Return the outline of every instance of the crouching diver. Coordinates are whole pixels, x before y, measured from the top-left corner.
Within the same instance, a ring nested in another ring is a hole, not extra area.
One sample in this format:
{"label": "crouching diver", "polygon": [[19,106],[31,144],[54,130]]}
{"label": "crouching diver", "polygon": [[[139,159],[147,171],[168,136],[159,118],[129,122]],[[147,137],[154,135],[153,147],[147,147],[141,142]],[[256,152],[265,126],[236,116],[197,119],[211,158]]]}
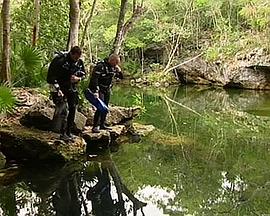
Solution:
{"label": "crouching diver", "polygon": [[78,46],[74,46],[68,53],[59,53],[52,61],[49,67],[48,72],[47,81],[51,86],[51,93],[52,99],[56,106],[53,120],[54,124],[54,131],[60,131],[60,139],[67,141],[72,140],[73,136],[71,132],[73,127],[79,96],[78,98],[77,84],[84,78],[85,74],[85,70],[83,62],[80,58],[82,53],[80,48]]}
{"label": "crouching diver", "polygon": [[[104,61],[98,62],[96,66],[94,67],[92,75],[90,79],[89,85],[89,89],[93,92],[96,98],[99,98],[108,106],[110,98],[111,91],[113,78],[123,79],[123,72],[122,74],[121,69],[119,66],[120,62],[120,58],[119,56],[115,54],[111,54],[108,59],[107,57]],[[98,110],[97,109],[94,116],[92,132],[96,133],[100,133],[100,129],[103,130],[110,130],[110,128],[105,125],[106,117],[107,113],[102,113]]]}

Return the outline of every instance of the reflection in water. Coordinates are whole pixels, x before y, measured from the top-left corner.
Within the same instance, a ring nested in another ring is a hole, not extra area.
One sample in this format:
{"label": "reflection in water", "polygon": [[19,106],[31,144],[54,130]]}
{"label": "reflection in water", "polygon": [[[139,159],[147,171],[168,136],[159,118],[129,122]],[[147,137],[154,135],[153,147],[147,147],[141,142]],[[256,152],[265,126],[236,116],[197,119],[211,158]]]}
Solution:
{"label": "reflection in water", "polygon": [[[225,205],[229,203],[231,203],[232,208],[228,210],[226,210],[228,214],[234,210],[236,208],[241,205],[241,203],[245,201],[244,199],[243,201],[243,195],[245,191],[247,188],[247,184],[242,180],[240,176],[236,176],[229,178],[231,179],[228,178],[229,174],[229,172],[222,171],[221,174],[220,182],[220,186],[218,190],[215,195],[211,197],[206,201],[202,207],[202,209],[207,210],[214,210],[216,206],[221,205],[219,206]],[[220,210],[215,212],[217,213],[215,214],[220,214],[225,213]]]}
{"label": "reflection in water", "polygon": [[[147,204],[140,201],[132,194],[123,182],[115,165],[110,156],[108,154],[105,159],[93,158],[91,159],[100,161],[90,161],[83,163],[67,164],[59,170],[51,172],[42,172],[40,167],[42,174],[37,173],[36,167],[34,176],[28,173],[21,173],[18,175],[22,176],[22,182],[16,183],[15,191],[11,192],[10,195],[14,194],[15,198],[14,203],[18,211],[18,215],[45,215],[68,216],[96,215],[97,216],[117,216],[136,215],[140,209],[140,215],[144,215],[142,208]],[[10,207],[2,204],[0,199],[0,207],[6,207],[6,212],[8,212]],[[31,172],[31,168],[27,168],[27,172]],[[50,211],[48,206],[53,207]],[[7,198],[9,196],[5,194]],[[45,210],[47,205],[47,210]]]}
{"label": "reflection in water", "polygon": [[[270,141],[269,132],[270,118],[262,118],[247,114],[242,111],[263,108],[268,112],[270,105],[270,93],[265,93],[253,91],[233,92],[227,92],[222,89],[214,90],[202,90],[197,87],[186,87],[177,91],[170,91],[166,93],[170,98],[199,112],[204,118],[198,116],[174,104],[170,104],[179,130],[181,135],[181,139],[175,135],[166,104],[157,91],[143,94],[141,90],[128,89],[116,91],[112,95],[114,103],[120,105],[131,105],[135,103],[130,98],[136,98],[135,102],[140,102],[145,108],[145,112],[140,118],[140,122],[155,125],[158,130],[148,137],[142,139],[141,144],[130,144],[120,147],[114,155],[114,162],[109,155],[91,158],[86,162],[73,162],[59,168],[53,166],[32,168],[27,167],[19,172],[0,173],[0,215],[8,216],[19,215],[36,215],[40,216],[67,215],[115,215],[140,216],[207,215],[241,216],[270,215],[270,187],[269,178],[270,154],[269,145]],[[188,158],[183,158],[182,145]],[[139,93],[141,97],[130,97]]]}
{"label": "reflection in water", "polygon": [[17,175],[16,181],[14,182],[14,176],[9,173],[5,173],[5,183],[10,182],[14,183],[2,188],[0,181],[0,215],[16,215],[20,216],[31,215],[42,215],[47,216],[51,215],[62,216],[87,216],[91,215],[102,216],[116,216],[139,215],[144,214],[142,209],[146,206],[146,203],[142,202],[136,198],[123,182],[115,165],[110,156],[110,154],[102,158],[96,157],[90,159],[96,161],[88,161],[84,163],[80,162],[75,162],[67,164],[60,168],[36,167],[26,167],[20,170],[20,172],[16,171]]}
{"label": "reflection in water", "polygon": [[109,155],[104,158],[97,157],[90,160],[97,160],[84,163],[71,163],[66,165],[60,169],[50,169],[46,170],[46,167],[25,167],[18,175],[17,181],[0,192],[0,194],[6,196],[0,196],[0,215],[16,215],[20,216],[31,215],[37,215],[76,216],[86,216],[90,215],[103,216],[129,216],[134,215],[141,216],[148,215],[162,216],[171,215],[165,212],[184,212],[184,210],[180,205],[173,203],[177,193],[168,188],[157,186],[144,186],[138,189],[134,197],[133,194],[124,183],[120,176],[116,166]]}
{"label": "reflection in water", "polygon": [[18,212],[17,215],[19,216],[32,215],[36,215],[38,212],[38,208],[37,206],[33,206],[31,202],[27,202],[30,200],[36,200],[34,201],[38,203],[42,200],[41,199],[37,197],[37,196],[34,192],[30,192],[25,190],[19,190],[15,191],[15,199],[20,206],[20,208],[18,208]]}
{"label": "reflection in water", "polygon": [[236,176],[232,181],[227,178],[228,172],[223,171],[221,174],[222,176],[222,182],[221,189],[221,193],[224,194],[226,190],[239,192],[242,191],[246,190],[247,186],[244,182],[240,177],[241,176]]}
{"label": "reflection in water", "polygon": [[78,181],[79,177],[77,173],[73,173],[68,176],[62,179],[60,183],[53,196],[53,204],[56,211],[56,216],[80,216],[81,214],[81,201],[79,197],[79,188]]}
{"label": "reflection in water", "polygon": [[187,209],[183,208],[180,203],[176,202],[175,203],[176,196],[176,192],[168,188],[163,188],[160,186],[151,186],[149,185],[139,189],[139,190],[136,194],[139,198],[147,201],[151,204],[148,204],[147,208],[145,208],[145,214],[148,215],[162,216],[166,215],[163,209],[167,211],[183,213],[187,211]]}
{"label": "reflection in water", "polygon": [[104,167],[104,164],[102,164],[101,167],[96,169],[94,175],[95,176],[97,181],[96,185],[90,187],[88,191],[87,192],[87,199],[92,201],[92,205],[93,213],[97,215],[113,215],[122,210],[118,209],[121,206],[117,203],[114,204],[113,199],[111,195],[111,185],[109,173],[108,169]]}
{"label": "reflection in water", "polygon": [[[94,215],[101,216],[112,216],[123,215],[121,216],[129,215],[133,211],[133,215],[137,215],[137,211],[141,209],[143,213],[142,208],[147,204],[140,201],[133,195],[122,181],[114,162],[110,159],[105,162],[98,163],[93,165],[89,164],[86,168],[91,168],[87,175],[86,173],[84,177],[90,179],[89,184],[90,185],[86,194],[86,198],[92,202],[92,211]],[[128,198],[125,201],[124,197]]]}

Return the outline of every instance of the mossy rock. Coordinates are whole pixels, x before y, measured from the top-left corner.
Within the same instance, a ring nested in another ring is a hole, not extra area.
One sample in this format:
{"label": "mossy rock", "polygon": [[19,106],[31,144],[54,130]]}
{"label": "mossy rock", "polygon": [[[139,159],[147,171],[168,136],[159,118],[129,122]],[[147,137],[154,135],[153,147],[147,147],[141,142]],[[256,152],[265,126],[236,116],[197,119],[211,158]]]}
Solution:
{"label": "mossy rock", "polygon": [[86,148],[86,144],[84,140],[80,137],[76,137],[73,142],[67,143],[59,139],[59,134],[54,133],[50,132],[46,132],[39,130],[35,129],[31,129],[21,126],[17,126],[13,125],[0,128],[0,134],[1,150],[8,159],[14,159],[20,161],[28,160],[35,161],[66,161],[75,160],[79,157],[85,153]]}

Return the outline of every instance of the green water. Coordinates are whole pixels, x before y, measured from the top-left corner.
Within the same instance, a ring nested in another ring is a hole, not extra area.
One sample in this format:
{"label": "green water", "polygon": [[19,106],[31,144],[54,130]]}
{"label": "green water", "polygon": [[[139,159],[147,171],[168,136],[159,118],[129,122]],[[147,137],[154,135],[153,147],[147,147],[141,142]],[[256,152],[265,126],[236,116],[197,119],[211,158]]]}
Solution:
{"label": "green water", "polygon": [[[37,167],[35,166],[0,172],[0,215],[57,215],[80,215],[86,215],[85,212],[93,212],[97,215],[134,215],[133,204],[148,203],[145,207],[136,211],[137,215],[157,216],[166,215],[270,215],[270,138],[269,134],[270,118],[270,92],[243,91],[237,90],[227,91],[196,86],[192,87],[170,88],[166,90],[158,89],[140,89],[115,86],[111,100],[115,104],[124,106],[139,105],[143,107],[143,113],[136,121],[146,124],[152,124],[156,127],[155,131],[138,143],[128,143],[122,144],[117,152],[109,153],[97,157],[93,155],[89,158],[89,162],[81,162],[68,164],[63,167],[49,166]],[[120,188],[126,188],[129,193],[122,191],[121,195],[116,195]],[[123,197],[124,204],[116,201]],[[175,104],[167,99],[176,100]]]}

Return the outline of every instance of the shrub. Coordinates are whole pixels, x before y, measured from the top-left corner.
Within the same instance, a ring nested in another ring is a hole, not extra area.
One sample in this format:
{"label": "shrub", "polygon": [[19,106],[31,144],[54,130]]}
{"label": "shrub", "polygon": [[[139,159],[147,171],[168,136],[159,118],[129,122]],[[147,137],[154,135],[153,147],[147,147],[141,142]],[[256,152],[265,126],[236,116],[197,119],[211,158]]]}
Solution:
{"label": "shrub", "polygon": [[16,100],[13,94],[12,93],[11,89],[7,86],[3,84],[0,84],[0,114],[10,113],[14,108],[15,106]]}
{"label": "shrub", "polygon": [[19,48],[19,50],[14,50],[14,55],[12,61],[11,67],[13,75],[15,86],[22,86],[33,87],[40,86],[45,80],[46,69],[43,67],[43,60],[42,53],[37,49],[28,46],[24,46]]}

